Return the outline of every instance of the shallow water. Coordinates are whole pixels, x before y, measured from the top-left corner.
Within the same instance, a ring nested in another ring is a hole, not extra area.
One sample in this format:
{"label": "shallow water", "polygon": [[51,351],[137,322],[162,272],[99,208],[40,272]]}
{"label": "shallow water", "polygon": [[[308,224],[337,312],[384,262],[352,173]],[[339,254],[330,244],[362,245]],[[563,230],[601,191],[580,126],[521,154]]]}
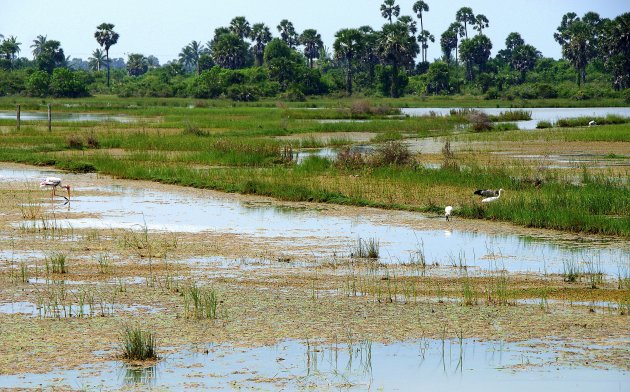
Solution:
{"label": "shallow water", "polygon": [[[489,115],[499,115],[500,113],[512,110],[522,110],[532,112],[531,120],[525,121],[515,121],[520,129],[535,129],[539,121],[545,121],[554,122],[560,119],[583,117],[604,117],[608,115],[617,115],[626,117],[630,117],[630,107],[590,107],[586,108],[518,108],[514,109],[504,108],[474,108]],[[402,114],[413,116],[426,116],[434,114],[442,116],[449,115],[452,108],[401,108]]]}
{"label": "shallow water", "polygon": [[[76,122],[88,121],[101,122],[111,122],[130,123],[136,121],[134,118],[120,115],[108,115],[84,113],[55,113],[53,110],[52,119],[53,122],[59,121]],[[20,116],[21,121],[47,121],[48,117],[46,112],[29,112],[21,111]],[[4,120],[8,119],[12,120],[16,120],[16,111],[0,111],[0,120]]]}
{"label": "shallow water", "polygon": [[[45,203],[51,210],[98,214],[97,218],[82,218],[56,221],[57,227],[88,228],[123,228],[137,230],[145,229],[174,232],[191,232],[226,233],[249,236],[276,241],[289,251],[294,248],[296,252],[320,258],[349,257],[359,238],[366,240],[373,238],[380,243],[380,261],[386,263],[408,263],[418,259],[422,253],[428,264],[477,266],[486,269],[502,268],[511,271],[561,273],[566,263],[578,265],[582,269],[590,269],[616,276],[620,268],[630,265],[630,251],[618,249],[625,243],[618,241],[556,241],[552,238],[526,237],[509,234],[489,234],[482,232],[453,230],[445,221],[442,230],[415,229],[409,226],[388,224],[392,216],[400,217],[420,227],[429,219],[443,220],[443,216],[428,216],[416,213],[384,211],[365,216],[332,216],[313,209],[295,209],[277,206],[271,203],[245,203],[213,193],[204,197],[174,190],[168,192],[128,185],[99,189],[108,195],[74,197],[69,205],[63,206],[59,203]],[[36,179],[44,174],[28,171]],[[25,176],[17,170],[12,176]]]}
{"label": "shallow water", "polygon": [[[601,370],[568,365],[562,358],[584,349],[564,346],[563,342],[525,342],[521,344],[466,340],[425,340],[388,344],[372,343],[368,341],[339,345],[285,341],[277,345],[254,348],[237,348],[229,346],[206,346],[161,355],[165,358],[153,366],[144,369],[134,368],[117,361],[88,365],[80,369],[56,371],[45,374],[0,375],[0,388],[68,386],[75,388],[110,390],[122,388],[164,388],[176,390],[238,389],[287,390],[315,389],[320,390],[420,390],[443,391],[452,390],[483,391],[504,390],[529,392],[536,388],[558,391],[618,391],[630,384],[630,373],[616,369]],[[107,357],[114,354],[101,353]]]}

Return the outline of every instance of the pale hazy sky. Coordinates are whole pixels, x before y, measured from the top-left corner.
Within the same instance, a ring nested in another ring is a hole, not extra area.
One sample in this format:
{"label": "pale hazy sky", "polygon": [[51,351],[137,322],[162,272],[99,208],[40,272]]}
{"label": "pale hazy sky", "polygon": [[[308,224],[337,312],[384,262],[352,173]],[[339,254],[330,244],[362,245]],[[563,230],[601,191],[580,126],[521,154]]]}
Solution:
{"label": "pale hazy sky", "polygon": [[[378,11],[382,0],[211,0],[205,1],[183,0],[165,2],[154,0],[0,0],[0,34],[6,36],[15,35],[22,44],[20,56],[32,58],[30,45],[39,34],[60,41],[66,55],[86,59],[98,45],[94,38],[95,27],[103,22],[113,23],[120,36],[119,43],[110,49],[110,57],[126,57],[130,52],[157,56],[162,64],[177,57],[182,48],[193,39],[204,43],[212,38],[214,28],[227,25],[234,16],[245,16],[251,24],[264,21],[276,37],[278,21],[286,18],[293,22],[298,32],[308,28],[316,28],[321,34],[325,45],[330,48],[336,31],[342,28],[369,25],[378,30],[385,22]],[[572,11],[581,16],[588,11],[595,11],[603,17],[612,18],[630,10],[630,0],[425,0],[431,9],[424,17],[424,27],[436,36],[436,43],[429,47],[429,60],[440,57],[439,37],[454,19],[456,11],[463,6],[471,7],[474,13],[487,15],[491,26],[484,31],[493,41],[493,54],[504,47],[505,37],[512,31],[520,32],[526,42],[532,44],[547,57],[560,58],[560,46],[553,40],[553,34],[565,13]],[[415,0],[398,0],[402,14],[413,15],[412,6]]]}

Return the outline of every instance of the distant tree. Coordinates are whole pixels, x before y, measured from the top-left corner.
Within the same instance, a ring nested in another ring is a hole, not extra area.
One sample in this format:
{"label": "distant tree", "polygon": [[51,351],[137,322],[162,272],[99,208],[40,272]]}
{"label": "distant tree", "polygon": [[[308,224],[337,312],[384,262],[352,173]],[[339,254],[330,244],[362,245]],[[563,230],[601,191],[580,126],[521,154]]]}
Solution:
{"label": "distant tree", "polygon": [[110,47],[114,45],[118,42],[119,36],[113,29],[116,25],[109,23],[103,23],[97,26],[97,30],[94,35],[99,45],[105,49],[107,69],[107,87],[111,86],[110,85],[110,70],[109,51]]}
{"label": "distant tree", "polygon": [[405,24],[408,28],[410,34],[415,35],[417,32],[417,24],[411,17],[407,15],[403,15],[398,18],[398,22]]}
{"label": "distant tree", "polygon": [[451,29],[447,29],[446,31],[442,33],[440,40],[440,45],[443,53],[443,57],[446,63],[449,65],[452,59],[452,54],[453,50],[457,50],[458,40],[458,33]]}
{"label": "distant tree", "polygon": [[73,72],[66,68],[55,68],[50,79],[49,92],[53,97],[64,97],[75,98],[89,95],[88,94],[85,82],[79,77],[77,72]]}
{"label": "distant tree", "polygon": [[48,95],[48,91],[50,82],[50,75],[48,72],[41,70],[36,70],[31,74],[27,80],[26,85],[26,91],[29,96],[44,97]]}
{"label": "distant tree", "polygon": [[426,88],[426,92],[430,94],[438,94],[449,93],[450,78],[449,69],[448,63],[440,61],[436,61],[430,65],[426,75],[426,79],[427,83]]}
{"label": "distant tree", "polygon": [[474,29],[478,31],[480,35],[483,34],[483,29],[489,27],[489,21],[485,15],[481,14],[480,14],[475,17]]}
{"label": "distant tree", "polygon": [[293,23],[286,19],[283,19],[276,28],[280,34],[281,40],[285,42],[290,48],[295,48],[299,43],[299,36],[296,31],[294,27]]}
{"label": "distant tree", "polygon": [[475,15],[470,7],[461,7],[456,13],[456,21],[461,24],[463,23],[464,30],[463,30],[465,38],[468,38],[467,32],[467,28],[468,24],[475,25],[476,21]]}
{"label": "distant tree", "polygon": [[592,12],[585,14],[582,20],[575,13],[571,12],[566,14],[562,18],[561,23],[554,35],[554,39],[562,46],[563,57],[569,61],[574,67],[578,73],[578,77],[577,81],[578,85],[586,81],[586,68],[590,61],[596,57],[598,53],[598,37],[602,28],[602,21],[597,14]]}
{"label": "distant tree", "polygon": [[428,42],[435,42],[435,38],[433,34],[426,30],[423,30],[418,37],[418,42],[420,43],[422,60],[423,62],[427,62],[427,56]]}
{"label": "distant tree", "polygon": [[251,28],[249,23],[244,16],[239,16],[234,18],[233,18],[231,22],[229,27],[230,31],[240,38],[242,40],[250,36]]}
{"label": "distant tree", "polygon": [[149,70],[158,68],[160,67],[160,63],[158,58],[157,57],[153,55],[150,55],[146,57],[146,58],[149,69]]}
{"label": "distant tree", "polygon": [[392,17],[398,17],[400,13],[400,8],[399,6],[395,4],[395,0],[384,0],[384,4],[381,4],[380,9],[382,17],[388,20],[391,25],[392,23]]}
{"label": "distant tree", "polygon": [[492,46],[490,39],[484,35],[478,35],[471,39],[465,39],[461,42],[459,50],[461,55],[462,60],[466,63],[467,75],[468,80],[474,80],[474,71],[473,66],[476,65],[480,73],[484,72],[484,68],[490,57]]}
{"label": "distant tree", "polygon": [[425,1],[419,0],[415,2],[413,6],[413,10],[416,14],[418,18],[419,20],[420,18],[421,27],[420,31],[424,31],[423,22],[423,15],[424,13],[429,11],[429,7],[427,3]]}
{"label": "distant tree", "polygon": [[336,33],[333,47],[336,59],[343,60],[346,67],[346,92],[351,96],[353,88],[353,76],[354,60],[356,55],[361,52],[363,44],[363,35],[358,29],[342,29]]}
{"label": "distant tree", "polygon": [[144,74],[148,71],[148,62],[145,56],[141,54],[132,53],[128,55],[127,66],[127,71],[130,76],[140,76]]}
{"label": "distant tree", "polygon": [[196,74],[200,75],[201,72],[199,62],[200,57],[208,51],[204,46],[204,45],[194,40],[185,46],[179,54],[179,59],[184,66],[190,69],[194,69]]}
{"label": "distant tree", "polygon": [[254,43],[253,48],[255,60],[257,66],[262,66],[263,62],[264,52],[266,45],[271,41],[272,37],[269,27],[262,23],[258,23],[253,25],[250,33],[250,37]]}
{"label": "distant tree", "polygon": [[323,43],[320,34],[314,29],[306,29],[299,37],[300,44],[304,46],[304,55],[308,60],[310,68],[313,68],[313,59],[319,58],[320,51],[323,47]]}
{"label": "distant tree", "polygon": [[45,44],[47,40],[47,36],[38,35],[36,39],[32,41],[34,42],[33,43],[30,47],[32,48],[32,52],[34,59],[38,59],[37,58],[41,52],[43,47]]}
{"label": "distant tree", "polygon": [[45,71],[51,74],[55,68],[62,67],[66,65],[66,58],[63,50],[59,41],[53,40],[47,40],[42,47],[40,52],[35,62],[38,69]]}
{"label": "distant tree", "polygon": [[0,51],[5,57],[8,61],[13,61],[20,52],[20,47],[21,43],[17,41],[17,37],[13,36],[9,36],[8,38],[4,39],[0,45]]}
{"label": "distant tree", "polygon": [[521,77],[521,82],[524,82],[525,80],[526,73],[532,70],[535,66],[538,59],[542,58],[542,55],[533,45],[524,44],[515,47],[512,53],[510,64],[512,68],[520,73]]}
{"label": "distant tree", "polygon": [[233,33],[224,33],[214,39],[212,45],[212,56],[215,63],[222,68],[233,69],[237,69],[242,68],[248,65],[250,59],[248,55],[249,45],[245,42],[237,35]]}
{"label": "distant tree", "polygon": [[400,67],[408,66],[413,63],[413,59],[418,55],[419,47],[414,36],[410,34],[407,25],[398,22],[384,25],[378,41],[378,50],[381,60],[392,67],[390,90],[391,97],[398,97],[399,93],[399,77]]}
{"label": "distant tree", "polygon": [[625,13],[612,20],[605,23],[602,29],[601,46],[605,66],[611,73],[613,78],[612,82],[615,89],[626,89],[630,88],[630,13]]}
{"label": "distant tree", "polygon": [[102,67],[106,65],[106,60],[104,52],[100,49],[97,48],[92,52],[92,56],[88,59],[89,66],[91,70],[96,71],[100,71]]}

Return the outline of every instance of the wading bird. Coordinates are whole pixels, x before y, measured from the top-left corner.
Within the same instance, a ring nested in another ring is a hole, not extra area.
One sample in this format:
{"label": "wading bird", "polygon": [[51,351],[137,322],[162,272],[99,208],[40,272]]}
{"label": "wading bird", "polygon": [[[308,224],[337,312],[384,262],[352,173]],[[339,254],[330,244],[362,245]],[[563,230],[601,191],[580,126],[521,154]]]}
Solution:
{"label": "wading bird", "polygon": [[473,193],[476,195],[479,195],[485,197],[493,197],[499,195],[499,191],[497,190],[488,189],[484,190],[477,190]]}
{"label": "wading bird", "polygon": [[499,189],[498,191],[498,195],[493,197],[489,197],[481,200],[483,201],[480,202],[484,203],[488,203],[493,202],[499,199],[501,195],[501,192],[505,191],[503,189]]}
{"label": "wading bird", "polygon": [[447,206],[445,209],[445,217],[447,221],[450,221],[450,218],[452,214],[453,208],[452,206]]}
{"label": "wading bird", "polygon": [[52,191],[51,192],[51,200],[56,196],[56,188],[58,187],[66,189],[67,193],[67,197],[62,195],[59,195],[68,201],[70,201],[70,185],[61,185],[62,181],[60,178],[54,177],[48,177],[39,184],[41,188],[47,187],[51,187]]}
{"label": "wading bird", "polygon": [[598,123],[594,120],[593,120],[589,122],[588,125],[590,127],[598,125],[596,124]]}

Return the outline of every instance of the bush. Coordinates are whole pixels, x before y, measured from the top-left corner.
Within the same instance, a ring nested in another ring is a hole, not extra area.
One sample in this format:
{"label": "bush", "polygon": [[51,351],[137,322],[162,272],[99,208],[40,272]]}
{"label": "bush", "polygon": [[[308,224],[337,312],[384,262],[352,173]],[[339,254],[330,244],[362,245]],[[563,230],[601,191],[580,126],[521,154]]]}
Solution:
{"label": "bush", "polygon": [[97,149],[100,147],[100,143],[94,134],[91,134],[86,137],[86,143],[89,148],[92,148]]}
{"label": "bush", "polygon": [[539,129],[545,129],[550,128],[552,127],[552,123],[548,121],[539,121],[537,124],[536,128]]}
{"label": "bush", "polygon": [[412,163],[412,155],[406,143],[399,141],[389,141],[378,148],[375,155],[373,155],[370,163],[377,166],[390,165],[407,165]]}
{"label": "bush", "polygon": [[622,93],[623,98],[625,103],[630,104],[630,89],[625,89]]}
{"label": "bush", "polygon": [[478,132],[480,131],[484,131],[492,129],[492,124],[488,115],[482,112],[478,111],[474,111],[468,115],[468,120],[471,125],[473,130]]}
{"label": "bush", "polygon": [[335,162],[336,166],[346,169],[356,169],[361,167],[365,165],[365,157],[361,153],[357,151],[353,151],[348,147],[347,147],[338,152]]}
{"label": "bush", "polygon": [[66,142],[68,148],[73,149],[83,149],[84,147],[84,143],[82,138],[78,136],[74,135],[67,137]]}
{"label": "bush", "polygon": [[257,88],[253,86],[245,85],[232,85],[227,90],[227,96],[234,101],[246,102],[250,102],[257,101],[259,93]]}
{"label": "bush", "polygon": [[28,95],[36,97],[44,97],[48,95],[48,91],[50,80],[48,73],[44,71],[35,71],[28,79],[26,83],[26,87]]}

